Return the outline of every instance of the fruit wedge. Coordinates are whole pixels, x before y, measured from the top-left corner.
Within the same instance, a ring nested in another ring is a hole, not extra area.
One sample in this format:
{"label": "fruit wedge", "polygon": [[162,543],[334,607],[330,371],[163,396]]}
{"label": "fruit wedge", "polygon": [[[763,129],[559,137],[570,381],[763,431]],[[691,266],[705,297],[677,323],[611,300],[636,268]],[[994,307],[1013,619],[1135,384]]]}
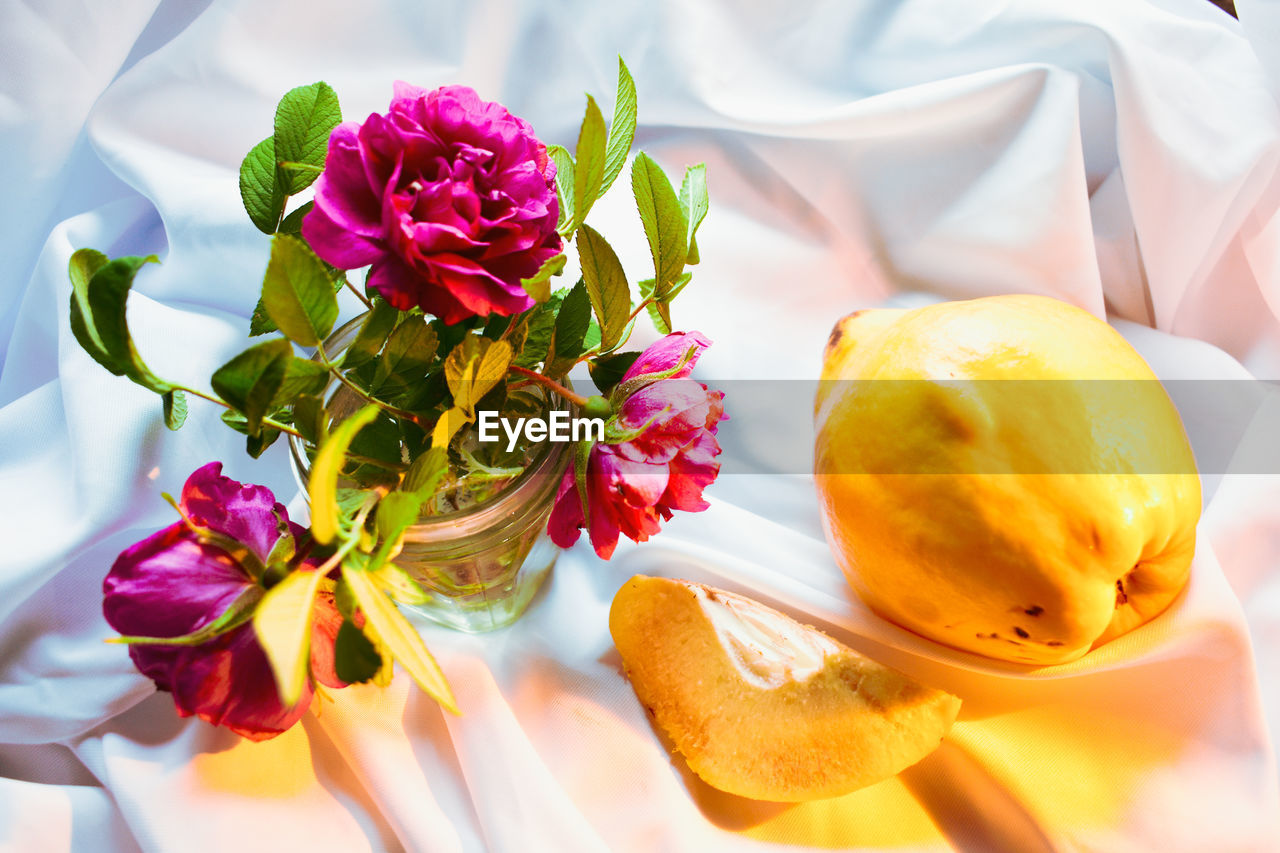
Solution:
{"label": "fruit wedge", "polygon": [[822,633],[745,597],[687,581],[636,575],[619,590],[610,609],[610,630],[637,696],[684,756],[690,768],[711,786],[736,795],[761,800],[793,802],[839,796],[885,779],[922,759],[939,745],[959,712],[959,698],[925,686],[846,647]]}

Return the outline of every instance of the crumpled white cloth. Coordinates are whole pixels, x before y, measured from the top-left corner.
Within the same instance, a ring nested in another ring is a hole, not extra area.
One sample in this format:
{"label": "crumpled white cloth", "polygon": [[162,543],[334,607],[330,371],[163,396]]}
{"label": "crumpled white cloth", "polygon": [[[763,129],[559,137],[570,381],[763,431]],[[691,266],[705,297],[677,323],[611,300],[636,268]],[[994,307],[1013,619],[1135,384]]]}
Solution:
{"label": "crumpled white cloth", "polygon": [[[229,475],[295,495],[283,448],[252,462],[212,407],[197,400],[181,433],[164,430],[155,396],[107,374],[78,349],[68,330],[66,260],[75,247],[163,256],[140,278],[129,308],[140,351],[158,373],[198,384],[241,346],[268,249],[239,208],[238,161],[270,128],[274,101],[291,86],[327,79],[351,119],[386,108],[393,80],[467,84],[529,119],[543,140],[573,145],[585,90],[610,103],[617,53],[625,56],[640,90],[640,144],[670,170],[706,161],[713,207],[699,236],[704,262],[675,308],[677,327],[700,329],[716,342],[698,369],[707,380],[813,378],[833,320],[884,300],[947,299],[1016,291],[1050,294],[1110,318],[1165,378],[1280,379],[1280,60],[1277,3],[1240,0],[1241,24],[1201,0],[1140,3],[947,1],[639,4],[476,2],[44,2],[0,2],[0,353],[0,849],[21,851],[174,850],[710,850],[714,849],[1269,850],[1280,846],[1274,732],[1280,729],[1280,477],[1231,466],[1207,474],[1199,547],[1189,592],[1161,619],[1069,666],[1030,674],[943,650],[880,621],[852,597],[823,542],[810,478],[793,473],[724,476],[709,491],[711,510],[673,519],[658,538],[601,563],[583,544],[567,553],[528,615],[510,630],[475,638],[422,624],[466,715],[446,716],[401,678],[387,691],[351,687],[281,738],[257,745],[174,714],[170,699],[135,672],[100,615],[100,580],[118,551],[172,520],[158,492],[175,491],[198,464],[221,458]],[[611,595],[635,571],[686,577],[749,593],[964,699],[962,717],[941,749],[897,778],[841,799],[793,806],[752,803],[710,790],[662,745],[623,677],[605,625]],[[624,182],[592,212],[634,278],[644,277],[646,249]],[[1269,392],[1246,430],[1248,441],[1275,441],[1280,405]],[[731,449],[739,417],[721,431]]]}

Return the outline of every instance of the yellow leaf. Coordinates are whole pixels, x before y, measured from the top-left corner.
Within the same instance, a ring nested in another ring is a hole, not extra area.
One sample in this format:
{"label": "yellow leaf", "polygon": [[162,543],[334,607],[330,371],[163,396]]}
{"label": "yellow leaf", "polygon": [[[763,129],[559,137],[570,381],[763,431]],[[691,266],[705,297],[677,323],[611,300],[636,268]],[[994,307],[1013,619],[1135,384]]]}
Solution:
{"label": "yellow leaf", "polygon": [[432,448],[446,448],[459,429],[471,419],[464,410],[454,407],[443,413],[436,423],[432,436]]}
{"label": "yellow leaf", "polygon": [[253,619],[254,631],[269,660],[283,704],[288,707],[295,705],[300,698],[309,671],[311,625],[315,598],[319,587],[325,576],[318,571],[294,571],[275,586],[268,590],[256,609]]}
{"label": "yellow leaf", "polygon": [[319,544],[327,544],[335,537],[338,527],[338,508],[336,498],[338,476],[346,460],[346,453],[356,433],[376,417],[378,410],[376,405],[370,404],[359,410],[342,422],[330,435],[320,448],[312,465],[308,484],[312,535]]}
{"label": "yellow leaf", "polygon": [[368,623],[372,626],[380,640],[420,687],[424,691],[452,713],[460,713],[452,693],[442,672],[414,627],[379,588],[368,573],[357,571],[344,572],[344,577]]}

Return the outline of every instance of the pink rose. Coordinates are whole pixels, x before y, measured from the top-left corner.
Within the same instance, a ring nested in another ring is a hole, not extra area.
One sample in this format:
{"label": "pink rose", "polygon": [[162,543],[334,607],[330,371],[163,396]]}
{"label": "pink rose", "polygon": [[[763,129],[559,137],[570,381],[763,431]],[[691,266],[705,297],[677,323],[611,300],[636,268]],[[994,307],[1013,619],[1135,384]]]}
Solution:
{"label": "pink rose", "polygon": [[[104,614],[111,627],[126,636],[180,637],[194,632],[218,618],[245,590],[257,582],[233,555],[220,548],[200,541],[182,520],[133,545],[120,554],[104,581]],[[282,706],[267,656],[257,640],[251,623],[247,622],[200,645],[132,644],[128,651],[137,668],[163,691],[171,692],[180,716],[196,715],[215,725],[224,725],[250,740],[263,740],[284,732],[300,719],[309,706],[314,689],[309,680],[298,703],[292,708]],[[280,534],[277,525],[282,520],[297,538],[305,531],[288,520],[286,510],[266,487],[242,484],[221,475],[221,463],[210,463],[193,472],[184,485],[180,505],[192,522],[239,543],[264,563]],[[330,595],[320,595],[316,605],[311,642],[311,667],[314,678],[331,687],[346,686],[334,673],[333,647],[341,619]]]}
{"label": "pink rose", "polygon": [[336,268],[353,269],[372,264],[366,285],[402,311],[417,306],[451,324],[476,315],[513,315],[534,305],[519,283],[561,250],[553,164],[528,123],[497,103],[482,101],[471,88],[452,86],[429,92],[398,81],[387,115],[372,114],[363,124],[343,123],[331,133],[324,173],[316,180],[315,207],[303,218],[302,234],[317,254]]}
{"label": "pink rose", "polygon": [[634,436],[616,443],[601,442],[592,446],[587,464],[586,485],[590,519],[585,518],[572,464],[561,484],[547,528],[553,541],[562,548],[574,544],[585,525],[596,553],[606,560],[614,552],[620,533],[639,543],[657,532],[674,510],[701,511],[710,506],[702,497],[703,489],[717,477],[720,467],[715,457],[722,451],[714,435],[724,415],[723,394],[687,377],[701,353],[711,342],[698,332],[671,334],[647,348],[625,374],[617,387],[648,374],[660,374],[679,367],[668,377],[641,384],[616,409],[614,431]]}

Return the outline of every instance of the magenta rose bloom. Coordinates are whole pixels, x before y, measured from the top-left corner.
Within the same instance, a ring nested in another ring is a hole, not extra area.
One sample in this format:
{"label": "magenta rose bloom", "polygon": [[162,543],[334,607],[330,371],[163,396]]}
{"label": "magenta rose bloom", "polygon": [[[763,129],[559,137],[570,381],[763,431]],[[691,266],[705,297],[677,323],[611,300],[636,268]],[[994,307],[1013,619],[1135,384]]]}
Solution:
{"label": "magenta rose bloom", "polygon": [[[195,632],[219,617],[241,594],[257,583],[245,568],[223,549],[199,541],[185,522],[179,521],[121,552],[104,581],[104,614],[111,627],[125,636],[179,637]],[[180,716],[196,715],[215,725],[224,725],[250,740],[263,740],[284,732],[300,719],[309,706],[314,689],[308,681],[300,701],[292,708],[283,707],[268,660],[249,621],[198,646],[131,644],[129,650],[133,663],[163,691],[171,692]],[[214,462],[195,471],[184,484],[180,505],[192,523],[237,541],[264,563],[279,536],[278,520],[286,522],[296,538],[305,531],[288,520],[286,510],[266,487],[242,484],[221,475],[221,463]],[[321,595],[316,606],[311,644],[312,673],[317,680],[332,687],[345,687],[333,671],[333,645],[341,620],[330,595]]]}
{"label": "magenta rose bloom", "polygon": [[[679,368],[671,376],[643,385],[617,407],[615,429],[628,434],[648,425],[640,434],[618,443],[596,443],[588,456],[586,483],[590,519],[585,518],[572,464],[563,479],[547,527],[552,540],[561,547],[573,545],[586,525],[593,548],[602,559],[610,558],[621,534],[639,543],[657,532],[674,510],[701,511],[710,506],[702,497],[703,489],[717,477],[720,467],[715,457],[722,451],[714,435],[724,415],[722,394],[688,377],[700,354],[711,342],[698,332],[671,334],[647,348],[624,375],[618,387],[635,378]],[[680,364],[692,347],[692,356]]]}
{"label": "magenta rose bloom", "polygon": [[330,135],[325,170],[315,183],[315,206],[303,219],[302,234],[322,260],[345,270],[372,265],[366,285],[402,311],[417,306],[451,324],[476,315],[513,315],[534,305],[519,283],[561,250],[553,164],[528,123],[497,103],[482,101],[471,88],[452,86],[430,92],[397,81],[388,114],[373,114],[362,124],[343,122]]}

